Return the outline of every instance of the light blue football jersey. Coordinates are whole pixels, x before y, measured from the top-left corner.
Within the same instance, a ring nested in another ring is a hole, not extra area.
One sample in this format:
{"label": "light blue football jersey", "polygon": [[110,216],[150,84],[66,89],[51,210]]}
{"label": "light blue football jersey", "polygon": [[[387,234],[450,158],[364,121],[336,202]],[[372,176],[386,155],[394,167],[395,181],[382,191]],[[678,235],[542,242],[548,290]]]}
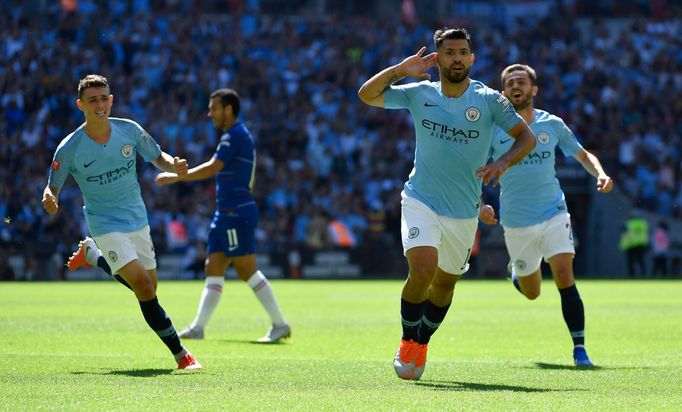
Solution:
{"label": "light blue football jersey", "polygon": [[[529,126],[536,136],[537,144],[534,150],[521,161],[507,170],[500,180],[500,220],[502,225],[510,227],[522,227],[541,223],[561,213],[567,213],[567,208],[564,194],[556,177],[555,164],[555,150],[558,146],[566,156],[573,156],[583,149],[573,133],[560,118],[542,110],[534,109],[535,118]],[[492,147],[492,157],[496,160],[510,148],[514,140],[502,130],[495,128]]]}
{"label": "light blue football jersey", "polygon": [[442,94],[440,82],[425,81],[389,87],[384,94],[384,106],[388,109],[407,108],[411,113],[414,123],[416,139],[414,166],[404,187],[405,194],[422,202],[439,215],[454,218],[472,218],[478,216],[480,204],[481,180],[476,178],[475,170],[485,164],[489,154],[494,123],[507,132],[523,120],[514,110],[507,98],[480,82],[472,79],[468,88],[460,97],[452,98]]}
{"label": "light blue football jersey", "polygon": [[137,123],[126,119],[110,118],[111,132],[109,142],[100,145],[87,136],[82,125],[72,133],[62,140],[55,153],[48,180],[48,185],[60,190],[69,174],[73,175],[83,195],[85,217],[92,236],[100,236],[107,233],[116,232],[128,233],[138,230],[149,224],[136,173],[136,157],[139,152],[146,162],[155,160],[161,155],[161,149],[152,137]]}

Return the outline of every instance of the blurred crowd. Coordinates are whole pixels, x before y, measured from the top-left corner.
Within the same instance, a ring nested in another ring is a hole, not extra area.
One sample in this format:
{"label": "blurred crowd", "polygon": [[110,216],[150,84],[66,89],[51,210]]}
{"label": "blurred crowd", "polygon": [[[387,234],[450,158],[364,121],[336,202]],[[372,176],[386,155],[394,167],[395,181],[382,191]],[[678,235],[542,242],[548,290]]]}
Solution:
{"label": "blurred crowd", "polygon": [[[596,152],[619,186],[642,208],[682,219],[682,14],[680,6],[665,0],[611,2],[599,9],[589,9],[584,1],[570,1],[540,17],[531,13],[503,22],[432,15],[425,19],[411,2],[400,2],[394,17],[378,19],[369,13],[352,14],[359,1],[329,13],[296,12],[297,5],[308,3],[249,0],[210,2],[133,0],[128,2],[74,1],[49,2],[31,1],[3,2],[0,18],[0,214],[5,219],[0,229],[0,254],[25,254],[27,270],[39,271],[40,262],[57,251],[66,258],[87,231],[83,220],[81,194],[71,178],[61,193],[59,214],[50,217],[43,212],[40,202],[53,152],[61,140],[84,121],[75,105],[77,81],[87,73],[107,75],[115,98],[111,116],[130,118],[141,124],[168,153],[186,157],[192,167],[211,158],[219,136],[206,116],[210,91],[222,87],[232,87],[242,95],[242,119],[255,135],[258,154],[255,195],[260,206],[259,251],[281,253],[294,248],[314,250],[337,246],[400,253],[400,191],[412,165],[414,148],[413,129],[408,111],[379,110],[362,105],[355,93],[369,76],[417,51],[423,44],[433,51],[432,31],[443,24],[470,28],[476,60],[470,76],[499,89],[499,73],[507,64],[520,62],[532,65],[538,72],[540,91],[535,105],[563,117],[585,147]],[[186,183],[160,188],[152,183],[157,169],[140,161],[139,174],[157,252],[184,252],[205,240],[214,206],[212,181]]]}

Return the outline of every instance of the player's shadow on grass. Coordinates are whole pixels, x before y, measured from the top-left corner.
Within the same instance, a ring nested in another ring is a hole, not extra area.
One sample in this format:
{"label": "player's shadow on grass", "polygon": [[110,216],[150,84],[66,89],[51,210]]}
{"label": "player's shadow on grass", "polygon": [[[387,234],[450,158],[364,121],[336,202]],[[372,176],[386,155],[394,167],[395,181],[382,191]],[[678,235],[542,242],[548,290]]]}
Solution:
{"label": "player's shadow on grass", "polygon": [[576,366],[561,364],[556,364],[536,362],[534,367],[529,366],[524,367],[530,369],[537,369],[560,370],[589,371],[618,370],[632,369],[636,370],[647,369],[652,369],[652,367],[646,366],[580,366]]}
{"label": "player's shadow on grass", "polygon": [[448,391],[483,391],[487,392],[500,391],[523,392],[528,393],[559,392],[570,392],[585,389],[558,389],[536,388],[522,386],[518,386],[495,384],[487,384],[468,382],[444,381],[416,381],[415,385],[424,387],[435,390]]}
{"label": "player's shadow on grass", "polygon": [[258,342],[255,340],[251,340],[243,339],[245,340],[235,339],[218,339],[215,341],[223,343],[249,345],[270,346],[285,345],[288,343],[284,339],[274,342]]}
{"label": "player's shadow on grass", "polygon": [[556,370],[565,370],[588,371],[596,371],[604,369],[598,366],[578,366],[562,364],[557,364],[537,362],[535,364],[535,368],[543,369]]}
{"label": "player's shadow on grass", "polygon": [[130,370],[111,370],[99,372],[74,372],[71,374],[78,375],[119,375],[133,377],[151,377],[171,374],[175,370],[163,369],[134,369]]}

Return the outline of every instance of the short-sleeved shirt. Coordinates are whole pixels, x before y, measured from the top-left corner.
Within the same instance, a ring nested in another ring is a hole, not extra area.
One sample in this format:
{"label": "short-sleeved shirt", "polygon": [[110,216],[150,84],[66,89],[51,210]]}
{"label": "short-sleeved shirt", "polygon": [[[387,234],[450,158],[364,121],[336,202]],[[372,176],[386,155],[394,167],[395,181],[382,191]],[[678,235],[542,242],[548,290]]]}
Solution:
{"label": "short-sleeved shirt", "polygon": [[214,156],[220,160],[224,166],[216,176],[216,193],[217,211],[253,202],[252,190],[255,178],[256,156],[254,140],[251,134],[242,122],[237,122],[222,135]]}
{"label": "short-sleeved shirt", "polygon": [[[567,213],[567,208],[564,194],[556,177],[555,164],[555,150],[558,146],[566,156],[574,156],[583,149],[573,133],[567,126],[562,119],[543,110],[534,109],[535,118],[529,126],[536,136],[537,144],[533,151],[521,161],[507,170],[500,179],[500,218],[502,226],[515,227],[524,227],[544,222],[561,213]],[[492,156],[495,161],[510,148],[514,140],[502,130],[496,128],[493,139]]]}
{"label": "short-sleeved shirt", "polygon": [[224,166],[216,176],[216,211],[210,227],[208,246],[208,253],[222,252],[229,256],[242,256],[254,253],[256,244],[255,231],[258,221],[258,209],[252,194],[255,176],[256,156],[254,140],[251,134],[242,122],[238,122],[229,129],[222,135],[214,156],[220,160]]}
{"label": "short-sleeved shirt", "polygon": [[113,232],[131,233],[149,225],[146,210],[142,197],[136,170],[136,156],[138,152],[148,162],[155,160],[162,154],[160,147],[150,135],[136,122],[126,119],[110,118],[111,133],[110,138],[106,143],[100,144],[91,139],[84,131],[84,124],[62,140],[55,152],[48,180],[48,185],[60,190],[69,174],[73,176],[81,191],[84,203],[84,215],[92,236],[99,236]]}
{"label": "short-sleeved shirt", "polygon": [[478,216],[480,204],[481,180],[476,178],[475,170],[485,164],[489,154],[494,124],[507,132],[522,120],[506,97],[476,80],[471,80],[469,87],[460,97],[452,98],[442,94],[440,82],[425,81],[389,87],[384,94],[384,106],[388,109],[407,108],[411,113],[414,123],[416,139],[414,166],[404,187],[405,194],[422,202],[439,215],[454,218],[470,218]]}

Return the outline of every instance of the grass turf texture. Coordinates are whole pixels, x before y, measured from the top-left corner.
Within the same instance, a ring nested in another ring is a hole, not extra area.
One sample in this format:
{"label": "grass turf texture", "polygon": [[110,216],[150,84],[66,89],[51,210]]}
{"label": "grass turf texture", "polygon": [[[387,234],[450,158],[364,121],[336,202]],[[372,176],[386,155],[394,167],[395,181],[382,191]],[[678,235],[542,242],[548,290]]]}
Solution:
{"label": "grass turf texture", "polygon": [[[206,331],[207,340],[184,342],[206,367],[201,373],[177,372],[171,355],[144,322],[133,294],[115,282],[41,283],[5,283],[0,285],[0,351],[3,359],[0,365],[0,410],[373,410],[680,410],[682,406],[682,281],[580,281],[578,286],[586,306],[588,352],[598,368],[587,370],[572,367],[572,344],[561,315],[559,295],[552,283],[545,281],[540,299],[528,302],[506,281],[476,281],[463,279],[457,286],[455,299],[446,320],[431,341],[426,371],[420,382],[400,381],[393,372],[392,359],[400,338],[399,309],[400,281],[272,281],[275,291],[294,332],[291,340],[283,344],[259,345],[251,343],[268,329],[267,317],[246,285],[237,281],[226,281],[222,299]],[[192,321],[203,283],[161,281],[158,298],[179,329]]]}

